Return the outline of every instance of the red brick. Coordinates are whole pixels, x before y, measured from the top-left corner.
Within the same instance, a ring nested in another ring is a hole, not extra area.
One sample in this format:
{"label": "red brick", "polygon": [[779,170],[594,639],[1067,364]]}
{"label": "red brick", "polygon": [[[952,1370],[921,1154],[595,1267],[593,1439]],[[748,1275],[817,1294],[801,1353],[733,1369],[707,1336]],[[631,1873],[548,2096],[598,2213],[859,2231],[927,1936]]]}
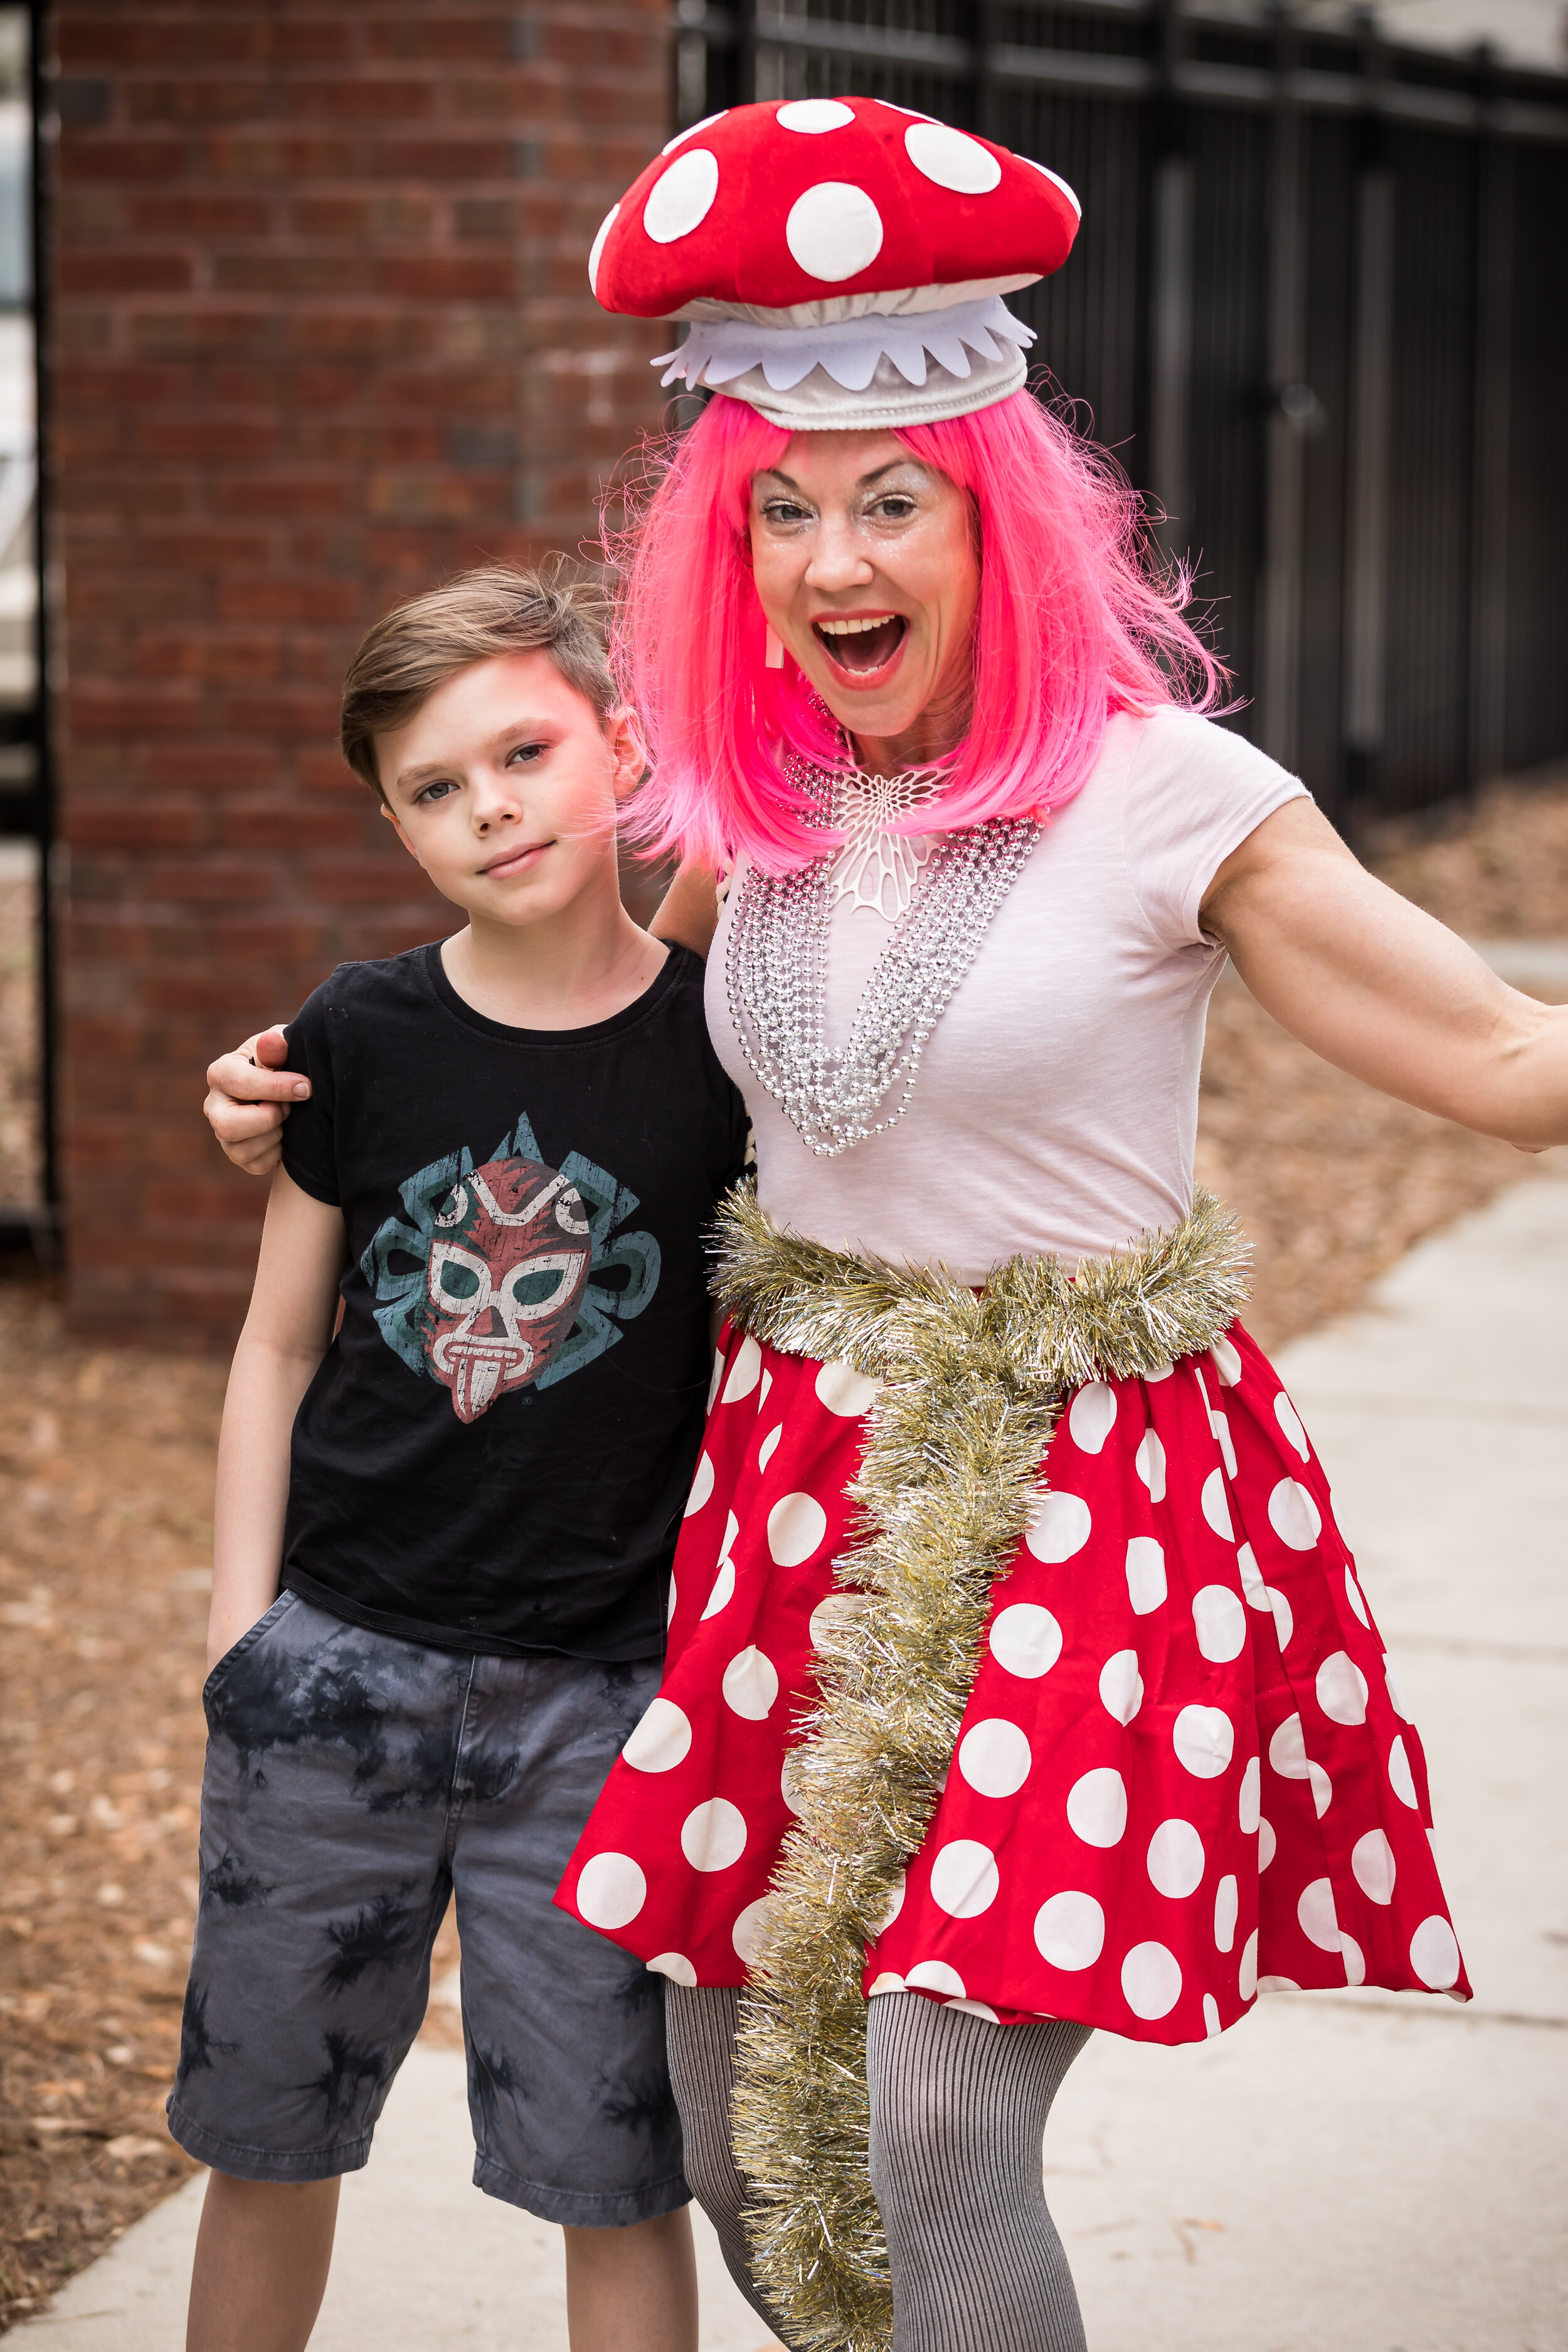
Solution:
{"label": "red brick", "polygon": [[237,417],[203,411],[173,414],[162,409],[134,425],[130,445],[142,456],[185,460],[207,458],[235,463],[264,457],[276,447],[279,436],[278,418],[268,414]]}
{"label": "red brick", "polygon": [[62,9],[56,17],[62,66],[73,71],[147,66],[166,73],[177,65],[199,68],[218,64],[292,62],[323,64],[347,58],[352,53],[351,29],[346,22],[277,21],[270,11],[248,16],[227,0],[223,9],[195,6],[179,12],[134,10],[112,20]]}
{"label": "red brick", "polygon": [[289,111],[301,121],[319,117],[335,123],[353,121],[406,124],[421,122],[433,112],[433,77],[405,78],[361,73],[327,79],[295,79],[289,87]]}
{"label": "red brick", "polygon": [[193,266],[188,255],[164,252],[89,252],[78,249],[62,252],[57,264],[57,285],[58,295],[163,293],[186,290],[193,282]]}
{"label": "red brick", "polygon": [[146,137],[133,139],[76,137],[63,131],[58,145],[58,172],[63,184],[88,184],[131,190],[152,183],[185,179],[189,174],[191,158],[187,143],[179,138]]}
{"label": "red brick", "polygon": [[294,694],[272,694],[251,702],[234,696],[224,698],[219,723],[237,734],[266,733],[276,739],[303,734],[335,740],[338,731],[339,704],[337,697],[310,697]]}
{"label": "red brick", "polygon": [[353,253],[333,253],[312,247],[301,251],[287,252],[247,251],[215,257],[212,272],[214,288],[220,293],[246,293],[308,297],[353,293],[363,289],[364,272],[362,259]]}
{"label": "red brick", "polygon": [[376,292],[444,301],[499,301],[516,297],[516,272],[510,257],[457,254],[390,257],[376,262],[372,278]]}
{"label": "red brick", "polygon": [[359,162],[354,142],[346,138],[279,131],[268,133],[222,133],[205,142],[201,167],[221,180],[247,179],[269,183],[283,191],[311,176],[352,181],[357,174]]}
{"label": "red brick", "polygon": [[203,706],[191,698],[100,689],[73,678],[68,721],[72,733],[121,734],[188,732],[205,723]]}
{"label": "red brick", "polygon": [[364,46],[367,57],[404,61],[418,58],[444,68],[460,61],[510,62],[512,52],[508,10],[459,17],[442,10],[424,10],[414,17],[374,23],[365,28]]}
{"label": "red brick", "polygon": [[122,83],[124,114],[132,122],[175,122],[204,127],[221,122],[245,121],[275,110],[265,85],[251,76],[200,76],[174,79],[126,78]]}
{"label": "red brick", "polygon": [[535,554],[591,537],[597,486],[660,404],[645,362],[660,331],[605,319],[587,295],[582,257],[602,215],[665,135],[664,0],[532,6],[508,0],[65,0],[56,16],[64,70],[106,88],[61,127],[54,327],[56,536],[68,580],[59,750],[60,828],[73,853],[59,931],[68,1248],[76,1328],[189,1346],[221,1346],[244,1312],[264,1191],[226,1169],[198,1114],[205,1061],[257,1024],[290,1013],[336,960],[396,951],[452,924],[333,747],[342,668],[359,632],[398,597],[483,556]]}
{"label": "red brick", "polygon": [[370,176],[400,180],[449,183],[510,181],[516,169],[516,147],[512,139],[433,138],[379,141],[369,149],[361,168]]}
{"label": "red brick", "polygon": [[277,320],[265,311],[193,305],[181,310],[143,312],[132,310],[125,322],[131,348],[142,356],[210,358],[265,353],[277,331]]}
{"label": "red brick", "polygon": [[359,615],[363,592],[356,581],[284,576],[268,572],[258,576],[225,578],[216,588],[216,612],[224,619],[269,619],[316,624],[352,624]]}
{"label": "red brick", "polygon": [[238,471],[220,477],[211,484],[211,503],[216,512],[230,514],[266,514],[279,518],[295,514],[317,516],[348,511],[354,501],[353,488],[342,477],[325,473],[307,475]]}
{"label": "red brick", "polygon": [[135,195],[124,207],[128,224],[133,235],[158,237],[176,234],[193,240],[267,235],[273,223],[276,203],[261,196],[215,195],[186,191],[178,195]]}

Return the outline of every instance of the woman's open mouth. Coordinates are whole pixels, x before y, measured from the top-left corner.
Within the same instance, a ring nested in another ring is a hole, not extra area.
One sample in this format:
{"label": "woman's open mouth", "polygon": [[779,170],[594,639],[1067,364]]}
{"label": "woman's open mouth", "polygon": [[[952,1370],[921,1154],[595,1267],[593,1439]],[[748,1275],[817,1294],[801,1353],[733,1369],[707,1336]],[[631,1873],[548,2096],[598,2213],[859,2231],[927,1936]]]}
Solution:
{"label": "woman's open mouth", "polygon": [[906,617],[895,614],[819,619],[812,625],[827,655],[837,667],[858,677],[869,677],[886,667],[898,653],[910,626]]}

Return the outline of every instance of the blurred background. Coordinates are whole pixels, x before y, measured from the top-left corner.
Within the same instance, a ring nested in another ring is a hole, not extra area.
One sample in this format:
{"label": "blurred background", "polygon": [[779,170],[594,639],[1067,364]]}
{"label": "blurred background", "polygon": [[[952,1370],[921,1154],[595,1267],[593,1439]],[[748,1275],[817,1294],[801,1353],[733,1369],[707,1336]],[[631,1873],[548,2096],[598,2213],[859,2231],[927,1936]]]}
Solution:
{"label": "blurred background", "polygon": [[1565,383],[1568,331],[1568,85],[1559,0],[1397,0],[1383,12],[1222,0],[616,0],[525,6],[513,0],[67,0],[0,16],[0,1239],[61,1258],[69,1318],[84,1331],[176,1346],[226,1342],[244,1305],[258,1199],[217,1164],[192,1112],[197,1075],[212,1050],[296,1004],[331,962],[427,936],[442,918],[332,750],[335,687],[355,635],[396,597],[480,556],[589,548],[600,492],[641,430],[671,421],[647,363],[670,331],[601,314],[586,290],[583,257],[604,211],[670,132],[741,99],[861,90],[932,111],[1047,160],[1086,194],[1084,232],[1060,277],[1020,298],[1052,382],[1147,493],[1166,551],[1185,557],[1246,705],[1232,721],[1300,773],[1352,840],[1424,810],[1447,820],[1487,781],[1534,772],[1568,751]]}
{"label": "blurred background", "polygon": [[[672,330],[601,313],[584,264],[603,215],[673,132],[741,100],[871,92],[994,136],[1061,172],[1085,198],[1084,231],[1060,277],[1017,298],[1057,398],[1128,468],[1168,555],[1185,558],[1242,706],[1229,721],[1295,770],[1373,866],[1542,996],[1568,998],[1568,50],[1561,0],[1391,0],[1381,11],[1215,0],[61,0],[0,9],[0,2328],[20,2320],[186,2170],[162,2128],[193,1907],[212,1457],[226,1348],[244,1313],[265,1191],[223,1163],[198,1113],[207,1058],[297,1004],[339,959],[390,952],[449,926],[334,748],[338,682],[354,641],[395,599],[481,558],[594,549],[599,499],[642,435],[682,420],[647,364]],[[1215,996],[1204,1073],[1199,1172],[1239,1209],[1260,1255],[1252,1328],[1274,1345],[1353,1305],[1409,1245],[1536,1165],[1371,1092],[1313,1059],[1230,982]]]}

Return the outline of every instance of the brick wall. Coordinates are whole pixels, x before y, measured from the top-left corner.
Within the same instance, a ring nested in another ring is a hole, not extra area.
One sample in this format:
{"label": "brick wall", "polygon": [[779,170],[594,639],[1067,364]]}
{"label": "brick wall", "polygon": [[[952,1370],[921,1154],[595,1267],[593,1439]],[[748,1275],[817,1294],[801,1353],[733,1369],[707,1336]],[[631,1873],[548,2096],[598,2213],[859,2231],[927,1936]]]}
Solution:
{"label": "brick wall", "polygon": [[664,0],[58,0],[44,34],[56,54],[49,492],[57,620],[58,832],[69,853],[60,909],[61,1126],[70,1309],[79,1328],[173,1345],[217,1344],[233,1333],[247,1291],[262,1190],[226,1168],[197,1114],[208,1055],[296,1003],[338,959],[392,951],[439,929],[441,912],[333,749],[336,685],[355,636],[391,601],[486,554],[528,555],[591,539],[598,484],[656,411],[658,329],[605,318],[586,291],[584,257],[597,222],[667,133]]}

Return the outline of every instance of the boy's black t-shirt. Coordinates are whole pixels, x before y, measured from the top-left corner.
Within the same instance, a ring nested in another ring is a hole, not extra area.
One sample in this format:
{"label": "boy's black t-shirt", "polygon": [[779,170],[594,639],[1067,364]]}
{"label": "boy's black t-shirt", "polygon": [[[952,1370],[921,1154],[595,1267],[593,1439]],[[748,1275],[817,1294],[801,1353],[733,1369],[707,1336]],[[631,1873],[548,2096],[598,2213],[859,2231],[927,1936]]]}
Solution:
{"label": "boy's black t-shirt", "polygon": [[462,1003],[431,944],[387,961],[341,965],[290,1025],[289,1066],[310,1076],[313,1098],[292,1108],[283,1131],[283,1166],[302,1191],[344,1213],[349,1256],[341,1325],[294,1423],[282,1582],[346,1620],[429,1644],[487,1654],[551,1653],[616,1662],[656,1654],[663,1640],[662,1592],[699,1446],[710,1365],[703,1240],[718,1200],[742,1172],[745,1110],[707,1038],[700,959],[678,946],[643,996],[607,1022],[560,1034],[504,1027]]}

